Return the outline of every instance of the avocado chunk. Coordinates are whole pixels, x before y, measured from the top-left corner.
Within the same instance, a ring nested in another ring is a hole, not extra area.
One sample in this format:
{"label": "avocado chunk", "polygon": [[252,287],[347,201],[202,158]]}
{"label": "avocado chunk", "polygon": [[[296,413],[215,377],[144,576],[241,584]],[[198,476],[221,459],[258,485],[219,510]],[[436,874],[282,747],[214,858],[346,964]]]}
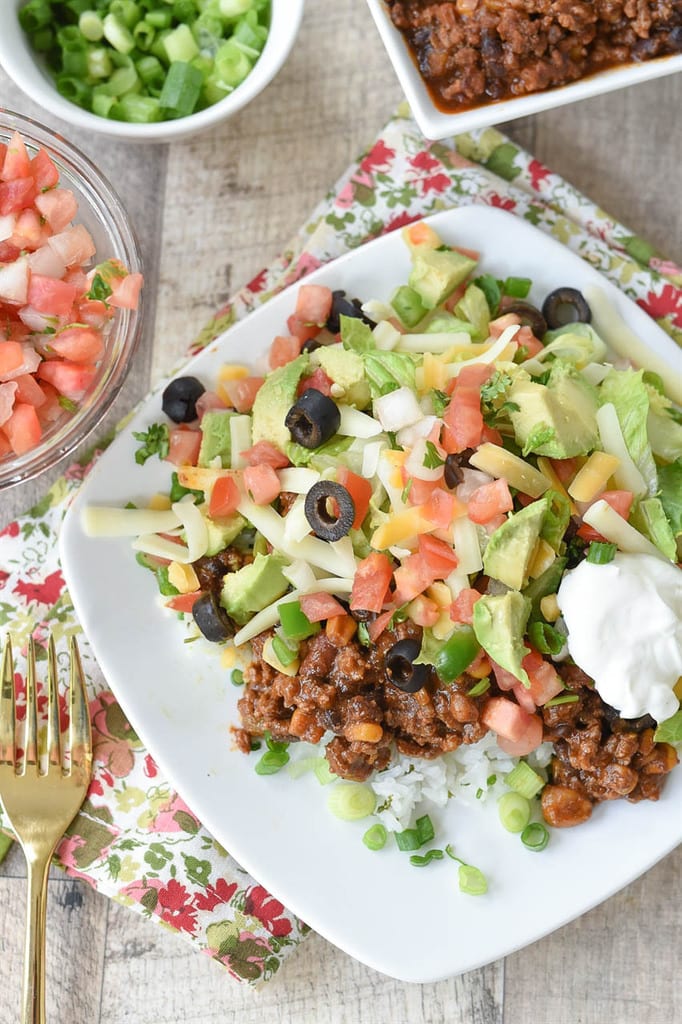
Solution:
{"label": "avocado chunk", "polygon": [[205,517],[208,534],[208,544],[206,552],[206,556],[213,556],[217,554],[234,541],[247,525],[246,520],[238,513],[220,519]]}
{"label": "avocado chunk", "polygon": [[468,257],[453,250],[433,250],[420,248],[414,252],[412,269],[409,278],[409,286],[418,293],[426,309],[433,309],[444,301],[469,275],[476,266],[476,262]]}
{"label": "avocado chunk", "polygon": [[474,339],[485,342],[489,334],[490,310],[484,293],[476,284],[472,284],[467,287],[465,294],[455,308],[455,313],[472,326]]}
{"label": "avocado chunk", "polygon": [[596,415],[598,404],[595,390],[572,364],[558,359],[552,365],[546,385],[533,381],[523,371],[517,374],[507,394],[508,400],[519,408],[509,413],[517,442],[526,456],[531,452],[553,458],[564,459],[587,454],[597,446],[599,437]]}
{"label": "avocado chunk", "polygon": [[201,420],[202,439],[198,459],[198,465],[202,467],[208,467],[215,458],[220,457],[222,468],[229,468],[231,464],[231,444],[230,421],[235,413],[225,410],[209,410],[203,416]]}
{"label": "avocado chunk", "polygon": [[338,387],[343,389],[344,394],[339,399],[350,405],[354,405],[359,408],[364,408],[370,402],[370,388],[365,376],[365,366],[362,356],[355,351],[348,350],[340,344],[328,345],[318,349],[312,354],[311,364],[317,363]]}
{"label": "avocado chunk", "polygon": [[526,686],[530,687],[530,680],[522,664],[523,659],[531,650],[524,645],[523,639],[532,603],[516,590],[511,590],[502,595],[484,595],[475,603],[473,613],[473,627],[476,638],[487,653],[495,662],[512,674]]}
{"label": "avocado chunk", "polygon": [[252,410],[252,439],[254,445],[263,440],[269,441],[283,451],[291,439],[290,433],[285,424],[286,415],[295,402],[298,385],[309,364],[308,354],[303,354],[285,365],[277,368],[267,375],[263,384],[257,393]]}
{"label": "avocado chunk", "polygon": [[506,521],[491,534],[483,556],[484,570],[487,575],[501,582],[515,590],[520,590],[528,583],[528,575],[536,546],[544,524],[547,508],[547,500],[543,497],[508,517]]}
{"label": "avocado chunk", "polygon": [[257,554],[253,562],[232,573],[224,575],[220,603],[235,622],[241,625],[247,622],[253,614],[263,609],[283,595],[289,587],[289,582],[283,574],[282,569],[287,563],[285,559],[275,554]]}

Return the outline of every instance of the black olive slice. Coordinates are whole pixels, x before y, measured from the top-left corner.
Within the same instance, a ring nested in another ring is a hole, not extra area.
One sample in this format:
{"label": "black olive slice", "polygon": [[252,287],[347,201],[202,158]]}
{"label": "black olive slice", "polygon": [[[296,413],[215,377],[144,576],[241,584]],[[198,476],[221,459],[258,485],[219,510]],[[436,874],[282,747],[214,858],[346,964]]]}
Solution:
{"label": "black olive slice", "polygon": [[449,489],[453,489],[464,481],[463,467],[469,467],[469,459],[474,453],[474,448],[468,448],[460,452],[447,455],[444,467],[444,482]]}
{"label": "black olive slice", "polygon": [[196,417],[196,402],[206,390],[199,380],[190,376],[177,377],[169,383],[163,392],[162,399],[162,410],[172,420],[177,423],[192,422]]}
{"label": "black olive slice", "polygon": [[340,424],[340,412],[333,400],[314,388],[308,388],[286,414],[285,424],[295,442],[309,449],[315,449],[331,438],[337,431]]}
{"label": "black olive slice", "polygon": [[340,316],[345,316],[360,319],[371,328],[375,326],[373,321],[362,312],[360,300],[356,299],[350,300],[342,289],[332,292],[332,305],[330,313],[325,325],[328,330],[333,334],[338,334],[340,330]]}
{"label": "black olive slice", "polygon": [[305,499],[304,509],[307,520],[316,536],[326,541],[337,541],[349,533],[355,518],[355,505],[349,491],[340,484],[333,481],[321,480],[312,486]]}
{"label": "black olive slice", "polygon": [[212,642],[220,642],[228,639],[234,635],[236,631],[233,621],[219,603],[215,592],[211,591],[204,594],[195,601],[192,611],[195,622],[205,638]]}
{"label": "black olive slice", "polygon": [[571,287],[561,287],[550,293],[546,298],[542,307],[542,313],[549,329],[556,329],[575,322],[589,323],[591,319],[591,309],[581,292]]}
{"label": "black olive slice", "polygon": [[500,312],[505,314],[509,313],[516,314],[521,319],[521,324],[529,327],[536,338],[541,340],[549,327],[542,313],[536,307],[529,303],[517,300],[510,300],[507,298],[502,300],[500,307]]}
{"label": "black olive slice", "polygon": [[385,656],[386,675],[388,680],[400,690],[407,693],[414,693],[421,689],[427,682],[429,675],[429,666],[422,664],[414,664],[414,660],[418,657],[421,647],[420,643],[413,639],[405,639],[398,642],[389,649]]}

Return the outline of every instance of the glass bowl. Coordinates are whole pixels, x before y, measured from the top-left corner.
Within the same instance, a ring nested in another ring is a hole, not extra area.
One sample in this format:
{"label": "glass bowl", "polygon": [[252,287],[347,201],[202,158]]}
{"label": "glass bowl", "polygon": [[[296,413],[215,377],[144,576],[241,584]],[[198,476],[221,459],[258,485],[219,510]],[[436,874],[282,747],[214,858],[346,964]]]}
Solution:
{"label": "glass bowl", "polygon": [[[141,258],[138,243],[124,207],[109,182],[88,158],[60,135],[31,119],[0,107],[0,142],[6,142],[14,130],[19,131],[31,156],[41,147],[45,148],[57,167],[60,175],[59,186],[71,189],[79,203],[74,223],[82,223],[92,236],[96,249],[93,264],[115,256],[132,272],[141,272]],[[63,417],[47,427],[38,445],[24,454],[0,456],[0,490],[28,480],[50,468],[80,444],[100,423],[122,387],[140,339],[143,301],[142,297],[136,310],[118,309],[104,332],[105,352],[97,364],[98,372],[75,412],[65,411]]]}

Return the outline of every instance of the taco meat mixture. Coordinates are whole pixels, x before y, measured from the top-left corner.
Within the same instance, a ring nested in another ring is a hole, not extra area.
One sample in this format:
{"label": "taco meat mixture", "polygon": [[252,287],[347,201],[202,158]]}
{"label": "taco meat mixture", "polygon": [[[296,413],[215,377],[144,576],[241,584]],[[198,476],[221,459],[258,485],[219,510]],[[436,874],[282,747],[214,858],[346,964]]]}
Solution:
{"label": "taco meat mixture", "polygon": [[387,0],[393,23],[404,35],[435,102],[441,109],[454,111],[492,100],[511,98],[566,84],[610,67],[682,52],[682,0],[498,0]]}

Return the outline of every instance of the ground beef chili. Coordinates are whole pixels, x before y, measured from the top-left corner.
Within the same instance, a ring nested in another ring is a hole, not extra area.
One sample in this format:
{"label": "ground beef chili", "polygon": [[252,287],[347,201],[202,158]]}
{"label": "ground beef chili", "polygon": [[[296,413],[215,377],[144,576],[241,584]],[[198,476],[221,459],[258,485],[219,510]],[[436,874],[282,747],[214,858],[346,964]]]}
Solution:
{"label": "ground beef chili", "polygon": [[[273,631],[266,631],[252,641],[253,660],[244,673],[246,689],[238,704],[243,726],[237,736],[240,749],[251,750],[251,740],[268,730],[274,740],[319,742],[325,733],[335,734],[325,748],[331,770],[342,778],[363,781],[389,764],[394,749],[413,757],[433,758],[480,739],[487,731],[480,714],[491,697],[501,695],[491,674],[491,686],[483,696],[468,696],[478,679],[466,673],[446,687],[432,671],[425,686],[415,693],[404,693],[386,678],[385,655],[398,640],[421,638],[421,629],[408,620],[382,633],[375,643],[365,648],[356,637],[339,637],[324,630],[300,645],[300,667],[295,677],[279,673],[262,659],[263,644]],[[575,666],[565,664],[558,667],[566,687],[578,700],[543,709],[544,739],[553,741],[556,752],[549,769],[550,779],[542,798],[544,816],[552,826],[576,825],[590,817],[593,804],[623,796],[632,801],[658,798],[666,775],[678,761],[673,746],[653,742],[653,729],[647,721],[626,722],[602,701],[583,672]]]}
{"label": "ground beef chili", "polygon": [[455,111],[485,102],[519,96],[566,84],[609,67],[682,52],[682,0],[499,0],[387,0],[393,24],[403,33],[434,100],[441,109]]}

